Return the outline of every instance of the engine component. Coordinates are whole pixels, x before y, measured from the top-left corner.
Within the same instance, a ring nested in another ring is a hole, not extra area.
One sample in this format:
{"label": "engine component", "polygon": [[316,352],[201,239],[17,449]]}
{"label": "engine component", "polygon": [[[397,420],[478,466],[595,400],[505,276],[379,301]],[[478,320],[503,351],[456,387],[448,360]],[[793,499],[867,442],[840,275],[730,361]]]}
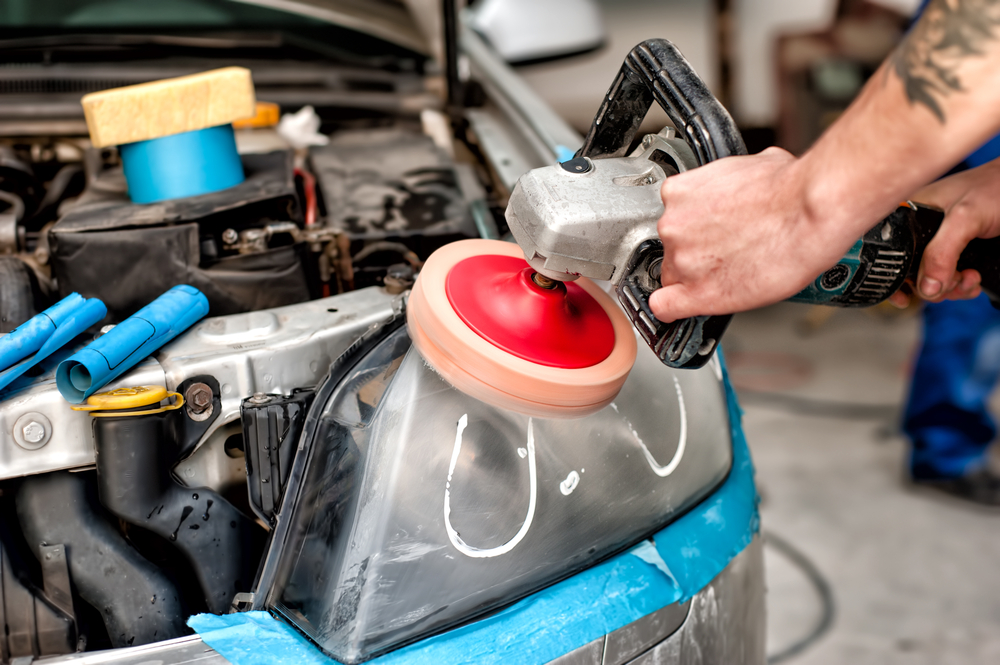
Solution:
{"label": "engine component", "polygon": [[131,524],[153,532],[167,541],[185,557],[196,575],[209,611],[220,614],[228,609],[235,593],[250,591],[260,552],[260,544],[256,542],[259,529],[219,494],[208,488],[187,488],[173,479],[170,470],[177,462],[178,445],[168,433],[175,412],[155,412],[158,400],[153,405],[153,415],[112,416],[112,408],[94,421],[99,498],[103,505],[113,514]]}
{"label": "engine component", "polygon": [[64,296],[71,288],[85,295],[99,297],[108,305],[109,322],[121,321],[176,284],[189,284],[205,293],[214,316],[269,308],[309,300],[310,294],[303,265],[304,244],[292,242],[259,253],[240,255],[221,254],[223,231],[262,227],[281,221],[301,222],[293,176],[293,154],[289,151],[247,155],[242,158],[247,180],[235,187],[199,196],[139,206],[128,201],[122,169],[103,170],[67,212],[54,224],[49,235],[52,267]]}
{"label": "engine component", "polygon": [[100,612],[112,644],[116,647],[144,644],[185,634],[184,619],[187,614],[176,589],[163,572],[140,555],[109,522],[97,499],[93,473],[56,472],[25,479],[16,493],[17,516],[32,553],[45,565],[44,547],[52,543],[64,545],[72,584],[81,598]]}
{"label": "engine component", "polygon": [[428,259],[412,290],[406,315],[411,338],[422,356],[459,390],[486,402],[529,415],[544,417],[577,417],[598,411],[612,401],[628,376],[636,357],[636,341],[628,321],[610,298],[589,279],[566,285],[534,273],[517,246],[499,241],[467,240],[442,247]]}
{"label": "engine component", "polygon": [[6,550],[0,545],[0,624],[5,628],[0,637],[0,662],[9,663],[13,658],[63,654],[76,650],[77,635],[65,549],[62,544],[41,546],[39,550],[45,586],[44,593],[32,588],[15,574]]}
{"label": "engine component", "polygon": [[374,129],[339,132],[332,137],[328,145],[310,149],[310,157],[327,209],[328,223],[335,229],[348,234],[353,240],[404,237],[449,236],[453,239],[478,236],[467,202],[458,186],[453,161],[425,135],[401,129]]}
{"label": "engine component", "polygon": [[15,258],[0,256],[0,334],[9,333],[35,315],[30,277],[30,273],[24,263]]}
{"label": "engine component", "polygon": [[258,393],[243,401],[241,408],[247,478],[251,506],[256,514],[267,523],[271,522],[280,503],[308,408],[314,398],[314,390],[297,390],[291,396],[273,395]]}
{"label": "engine component", "polygon": [[[213,416],[203,422],[179,417],[182,433],[177,436],[181,450],[179,457],[185,457],[218,428],[239,420],[241,402],[256,392],[291,394],[295,389],[320,384],[332,361],[371,325],[390,318],[402,308],[402,300],[380,288],[370,288],[271,310],[205,319],[144,362],[107,388],[131,385],[167,385],[184,395],[190,382],[203,382],[213,389]],[[26,376],[8,388],[0,401],[0,441],[0,480],[62,469],[85,467],[94,464],[94,444],[89,415],[68,409],[55,383],[55,365],[41,364],[42,373],[28,381]],[[42,449],[30,451],[15,444],[12,432],[19,419],[27,413],[45,414],[53,426],[50,441]],[[57,355],[50,360],[65,358]]]}
{"label": "engine component", "polygon": [[0,190],[10,195],[4,197],[15,211],[15,217],[20,220],[31,216],[36,210],[44,195],[44,186],[30,165],[19,159],[16,153],[9,146],[0,146]]}
{"label": "engine component", "polygon": [[57,385],[61,394],[71,403],[78,404],[111,381],[120,376],[192,325],[208,313],[209,305],[204,295],[193,287],[183,284],[171,288],[114,328],[60,364],[56,374]]}

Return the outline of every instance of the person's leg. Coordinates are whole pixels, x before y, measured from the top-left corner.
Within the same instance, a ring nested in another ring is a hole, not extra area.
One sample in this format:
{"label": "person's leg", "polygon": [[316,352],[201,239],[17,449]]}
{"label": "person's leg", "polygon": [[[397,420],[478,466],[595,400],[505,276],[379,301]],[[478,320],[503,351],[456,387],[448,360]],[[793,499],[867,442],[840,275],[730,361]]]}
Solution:
{"label": "person's leg", "polygon": [[986,403],[1000,373],[1000,311],[994,310],[985,295],[972,301],[950,301],[926,305],[924,312],[924,340],[915,368],[902,428],[912,442],[910,466],[913,478],[918,481],[963,477],[977,472],[984,467],[986,450],[996,434],[996,425],[987,410]]}

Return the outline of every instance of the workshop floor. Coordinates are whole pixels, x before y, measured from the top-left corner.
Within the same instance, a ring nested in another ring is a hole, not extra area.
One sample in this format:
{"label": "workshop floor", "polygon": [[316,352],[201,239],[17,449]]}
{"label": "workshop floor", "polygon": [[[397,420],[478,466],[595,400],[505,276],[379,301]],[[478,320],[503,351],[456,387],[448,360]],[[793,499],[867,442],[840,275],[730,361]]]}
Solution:
{"label": "workshop floor", "polygon": [[[807,333],[807,317],[821,312],[799,305],[783,304],[736,317],[723,345],[745,411],[744,424],[757,469],[763,529],[792,544],[813,562],[832,587],[836,608],[832,629],[800,655],[785,661],[802,665],[887,663],[928,664],[1000,662],[1000,511],[981,509],[904,486],[905,441],[897,434],[898,415],[905,395],[907,371],[918,342],[919,318],[908,312],[893,315],[882,311],[840,310]],[[808,634],[822,615],[819,596],[804,574],[773,546],[767,548],[769,652],[774,654]]]}

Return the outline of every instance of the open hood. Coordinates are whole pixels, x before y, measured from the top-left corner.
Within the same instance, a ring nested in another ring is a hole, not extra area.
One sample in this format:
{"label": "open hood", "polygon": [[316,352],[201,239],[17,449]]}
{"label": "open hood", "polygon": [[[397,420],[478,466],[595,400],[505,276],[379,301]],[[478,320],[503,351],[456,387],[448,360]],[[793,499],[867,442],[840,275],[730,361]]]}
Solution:
{"label": "open hood", "polygon": [[443,51],[441,32],[440,0],[237,0],[245,3],[307,16],[359,31],[394,43],[424,55],[431,55],[441,63]]}

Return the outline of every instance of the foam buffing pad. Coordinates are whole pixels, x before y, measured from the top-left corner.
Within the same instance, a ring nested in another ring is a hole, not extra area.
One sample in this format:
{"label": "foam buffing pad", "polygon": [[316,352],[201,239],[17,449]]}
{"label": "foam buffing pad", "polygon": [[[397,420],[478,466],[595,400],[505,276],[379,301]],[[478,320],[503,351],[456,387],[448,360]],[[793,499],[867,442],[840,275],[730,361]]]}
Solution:
{"label": "foam buffing pad", "polygon": [[407,310],[407,325],[413,344],[426,361],[457,389],[486,403],[528,415],[549,418],[580,417],[601,409],[616,397],[636,358],[636,344],[632,326],[611,298],[586,277],[567,283],[550,281],[532,271],[516,244],[492,240],[464,240],[446,245],[429,256],[412,289]]}

